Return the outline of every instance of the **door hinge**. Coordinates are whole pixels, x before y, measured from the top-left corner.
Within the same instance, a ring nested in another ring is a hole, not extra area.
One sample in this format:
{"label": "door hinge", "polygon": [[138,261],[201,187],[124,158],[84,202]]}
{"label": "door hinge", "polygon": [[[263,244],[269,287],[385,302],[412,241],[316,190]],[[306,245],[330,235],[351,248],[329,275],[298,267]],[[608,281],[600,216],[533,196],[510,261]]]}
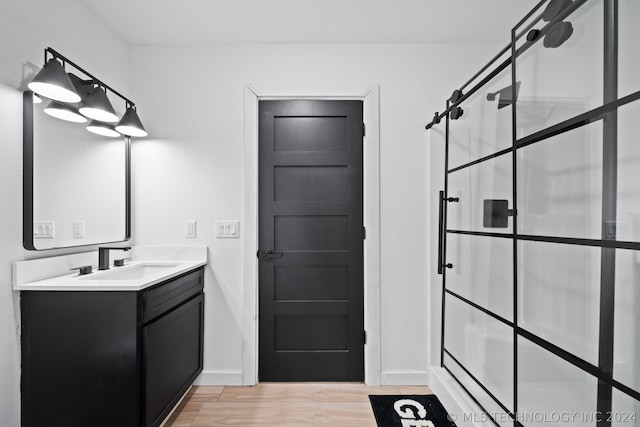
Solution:
{"label": "door hinge", "polygon": [[366,238],[366,227],[363,226],[362,231],[362,237],[364,241]]}
{"label": "door hinge", "polygon": [[363,134],[363,138],[366,134],[366,126],[364,122],[362,126]]}
{"label": "door hinge", "polygon": [[362,331],[364,332],[364,344],[367,344],[367,333],[366,331]]}

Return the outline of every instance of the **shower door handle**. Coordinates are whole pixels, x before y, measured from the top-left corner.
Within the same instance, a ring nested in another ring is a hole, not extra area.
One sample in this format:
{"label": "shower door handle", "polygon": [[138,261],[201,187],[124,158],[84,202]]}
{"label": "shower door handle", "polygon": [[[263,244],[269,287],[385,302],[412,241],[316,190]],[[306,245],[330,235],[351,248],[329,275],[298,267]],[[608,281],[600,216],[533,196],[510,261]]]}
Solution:
{"label": "shower door handle", "polygon": [[443,261],[444,227],[444,210],[445,200],[444,191],[439,191],[439,215],[438,238],[438,274],[443,275]]}
{"label": "shower door handle", "polygon": [[444,264],[444,240],[446,236],[445,223],[445,217],[446,213],[445,208],[447,202],[459,202],[459,198],[455,197],[445,198],[444,191],[439,191],[439,215],[438,238],[438,274],[442,275],[445,267],[450,269],[454,266],[450,263]]}

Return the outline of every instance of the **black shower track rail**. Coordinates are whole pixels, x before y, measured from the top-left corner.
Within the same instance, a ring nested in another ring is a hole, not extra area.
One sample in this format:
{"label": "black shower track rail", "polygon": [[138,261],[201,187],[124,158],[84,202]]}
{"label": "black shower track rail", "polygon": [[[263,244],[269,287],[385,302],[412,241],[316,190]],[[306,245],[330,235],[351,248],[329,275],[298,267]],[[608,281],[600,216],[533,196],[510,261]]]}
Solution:
{"label": "black shower track rail", "polygon": [[[640,99],[640,90],[624,97],[608,103],[554,125],[522,138],[516,140],[516,148],[519,149],[549,138],[604,119],[608,113],[615,111],[620,107]],[[502,150],[447,170],[448,173],[455,172],[504,155],[513,153],[513,147],[509,147]]]}
{"label": "black shower track rail", "polygon": [[[436,112],[431,122],[425,125],[425,129],[430,129],[434,125],[440,123],[443,118],[448,117],[451,110],[463,102],[475,93],[497,75],[511,65],[513,54],[501,62],[466,92],[463,91],[481,76],[494,64],[508,52],[512,50],[512,42],[506,46],[488,62],[466,82],[458,89],[462,94],[459,98],[446,106],[445,110],[441,113]],[[515,51],[515,55],[519,56],[532,46],[549,31],[554,24],[564,19],[589,0],[574,0],[574,2],[560,13],[552,20],[539,30],[539,37],[534,41],[528,41],[521,46]],[[539,15],[523,30],[516,36],[514,42],[522,37],[537,23],[543,19]],[[524,19],[520,21],[516,28],[533,15],[548,0],[542,0]]]}

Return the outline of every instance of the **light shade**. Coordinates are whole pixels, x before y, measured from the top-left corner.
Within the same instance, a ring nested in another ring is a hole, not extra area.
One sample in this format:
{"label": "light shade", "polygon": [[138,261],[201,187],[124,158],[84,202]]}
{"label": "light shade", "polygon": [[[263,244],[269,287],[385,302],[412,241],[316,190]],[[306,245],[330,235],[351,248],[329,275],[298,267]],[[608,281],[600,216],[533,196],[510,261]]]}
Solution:
{"label": "light shade", "polygon": [[101,121],[92,120],[87,126],[86,128],[88,131],[101,136],[110,137],[119,137],[122,135],[114,129],[114,127],[108,124],[100,122]]}
{"label": "light shade", "polygon": [[130,136],[139,137],[144,137],[148,135],[141,122],[137,114],[136,110],[132,107],[128,106],[126,111],[122,118],[118,124],[115,129],[122,134]]}
{"label": "light shade", "polygon": [[117,122],[119,118],[115,113],[115,111],[103,89],[99,87],[93,87],[83,99],[83,104],[78,111],[83,115],[91,119],[106,122],[113,123]]}
{"label": "light shade", "polygon": [[45,65],[28,85],[28,88],[39,95],[58,101],[72,103],[80,102],[81,98],[62,66],[57,60],[52,58]]}
{"label": "light shade", "polygon": [[80,114],[73,108],[56,101],[52,101],[44,108],[44,112],[53,117],[63,120],[71,122],[80,123],[84,123],[88,120],[84,116]]}

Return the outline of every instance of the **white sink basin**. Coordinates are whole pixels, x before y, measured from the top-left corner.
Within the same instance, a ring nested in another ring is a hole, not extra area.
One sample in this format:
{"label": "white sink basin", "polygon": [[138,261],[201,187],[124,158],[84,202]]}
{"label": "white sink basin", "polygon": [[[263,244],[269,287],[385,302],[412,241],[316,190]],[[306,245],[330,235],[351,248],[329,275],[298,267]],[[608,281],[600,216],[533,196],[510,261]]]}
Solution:
{"label": "white sink basin", "polygon": [[105,281],[128,280],[135,280],[153,276],[164,273],[167,270],[180,266],[182,264],[176,263],[143,263],[125,267],[112,267],[108,272],[97,272],[94,274],[90,274],[79,278],[80,280]]}

